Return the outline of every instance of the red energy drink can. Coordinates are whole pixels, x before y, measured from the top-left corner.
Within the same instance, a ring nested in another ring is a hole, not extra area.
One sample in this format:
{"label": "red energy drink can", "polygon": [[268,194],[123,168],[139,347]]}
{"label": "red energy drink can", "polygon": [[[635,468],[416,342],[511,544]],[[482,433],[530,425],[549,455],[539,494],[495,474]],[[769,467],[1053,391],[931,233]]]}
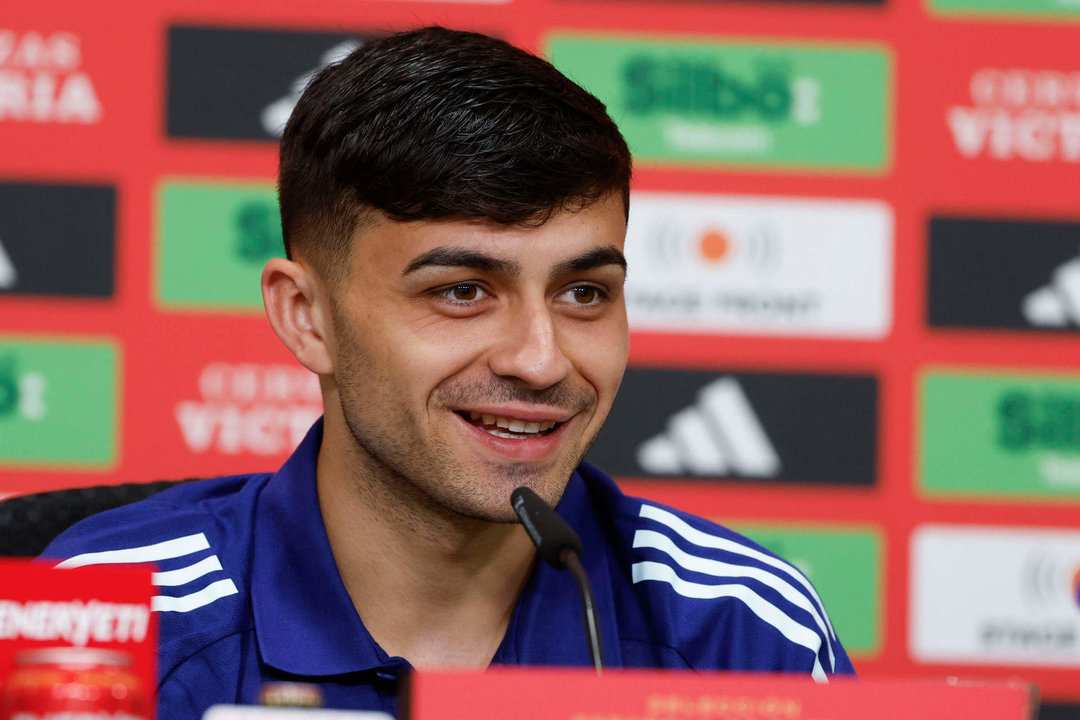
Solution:
{"label": "red energy drink can", "polygon": [[30,650],[16,654],[14,671],[4,684],[0,704],[0,720],[149,720],[145,694],[138,679],[130,670],[131,658],[123,652],[102,649],[65,647]]}

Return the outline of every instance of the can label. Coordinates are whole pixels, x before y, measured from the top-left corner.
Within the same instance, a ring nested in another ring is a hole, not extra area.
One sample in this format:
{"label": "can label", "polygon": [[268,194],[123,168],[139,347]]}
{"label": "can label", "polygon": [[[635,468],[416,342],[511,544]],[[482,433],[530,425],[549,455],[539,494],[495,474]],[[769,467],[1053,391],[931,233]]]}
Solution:
{"label": "can label", "polygon": [[0,705],[0,720],[146,720],[146,705],[139,679],[129,671],[130,658],[125,653],[88,648],[62,647],[31,651],[16,657],[16,668],[5,684]]}

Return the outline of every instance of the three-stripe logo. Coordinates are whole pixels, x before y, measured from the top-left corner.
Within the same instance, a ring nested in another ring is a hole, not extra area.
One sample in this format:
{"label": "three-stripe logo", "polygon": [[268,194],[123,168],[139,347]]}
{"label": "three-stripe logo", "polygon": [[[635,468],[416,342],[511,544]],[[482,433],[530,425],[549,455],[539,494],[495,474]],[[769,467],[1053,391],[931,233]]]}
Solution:
{"label": "three-stripe logo", "polygon": [[318,73],[327,66],[341,61],[362,44],[359,40],[351,39],[335,45],[323,53],[318,66],[302,74],[293,81],[287,94],[266,106],[260,115],[260,122],[267,135],[280,138],[284,131],[286,124],[303,92]]}
{"label": "three-stripe logo", "polygon": [[1070,325],[1080,325],[1080,256],[1056,268],[1053,273],[1051,283],[1032,292],[1024,298],[1022,310],[1024,317],[1033,325],[1040,327],[1066,327]]}
{"label": "three-stripe logo", "polygon": [[[230,578],[214,580],[204,584],[203,579],[212,574],[224,571],[218,555],[209,555],[177,569],[152,573],[152,583],[158,588],[183,588],[184,595],[157,595],[152,598],[151,611],[185,613],[205,606],[218,600],[238,593],[238,589]],[[210,549],[210,545],[204,533],[198,533],[144,546],[81,554],[60,562],[56,568],[75,568],[96,565],[123,564],[138,564],[186,558]]]}
{"label": "three-stripe logo", "polygon": [[[824,643],[831,671],[835,671],[835,656],[833,645],[837,638],[819,595],[807,579],[791,565],[770,555],[728,539],[700,531],[669,511],[647,504],[642,504],[639,517],[652,522],[635,532],[633,543],[635,550],[652,549],[665,554],[667,561],[645,560],[632,564],[633,583],[654,581],[667,583],[680,596],[696,599],[732,598],[741,602],[763,621],[776,629],[789,641],[812,651],[815,658],[811,676],[819,682],[827,682],[827,675],[821,663],[819,653]],[[756,581],[778,594],[782,601],[762,596],[747,580]],[[691,582],[680,575],[680,571],[716,578],[716,583]],[[803,613],[813,621],[812,627],[797,619],[796,615]],[[693,546],[693,553],[681,549],[675,541]],[[711,552],[717,557],[705,557]]]}
{"label": "three-stripe logo", "polygon": [[665,431],[647,440],[638,447],[636,455],[639,465],[651,474],[722,476],[733,472],[745,477],[774,477],[781,471],[781,461],[738,381],[732,377],[721,377],[702,388],[694,405],[679,411],[670,418]]}
{"label": "three-stripe logo", "polygon": [[9,290],[14,288],[18,277],[15,266],[7,254],[3,246],[2,239],[0,237],[0,289]]}

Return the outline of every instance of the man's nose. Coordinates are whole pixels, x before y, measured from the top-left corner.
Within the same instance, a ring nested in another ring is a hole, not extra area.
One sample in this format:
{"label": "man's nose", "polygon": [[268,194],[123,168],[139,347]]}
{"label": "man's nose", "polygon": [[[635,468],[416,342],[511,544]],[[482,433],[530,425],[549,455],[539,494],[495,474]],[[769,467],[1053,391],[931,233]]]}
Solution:
{"label": "man's nose", "polygon": [[530,388],[541,389],[553,386],[567,377],[571,371],[572,365],[559,342],[559,336],[549,307],[539,305],[519,308],[518,312],[507,313],[501,328],[500,337],[495,339],[489,361],[492,372],[502,377],[514,378]]}

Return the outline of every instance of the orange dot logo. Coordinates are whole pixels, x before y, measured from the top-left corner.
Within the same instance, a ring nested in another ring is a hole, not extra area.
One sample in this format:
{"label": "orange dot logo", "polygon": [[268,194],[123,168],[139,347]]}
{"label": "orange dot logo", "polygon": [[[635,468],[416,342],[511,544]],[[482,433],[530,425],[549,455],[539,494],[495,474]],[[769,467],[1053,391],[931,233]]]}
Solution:
{"label": "orange dot logo", "polygon": [[699,242],[699,252],[702,258],[708,262],[713,263],[719,263],[725,261],[731,253],[732,248],[732,244],[728,237],[724,232],[714,229],[710,229],[701,235]]}
{"label": "orange dot logo", "polygon": [[1072,598],[1074,602],[1080,604],[1080,568],[1073,572],[1071,587],[1072,593]]}

